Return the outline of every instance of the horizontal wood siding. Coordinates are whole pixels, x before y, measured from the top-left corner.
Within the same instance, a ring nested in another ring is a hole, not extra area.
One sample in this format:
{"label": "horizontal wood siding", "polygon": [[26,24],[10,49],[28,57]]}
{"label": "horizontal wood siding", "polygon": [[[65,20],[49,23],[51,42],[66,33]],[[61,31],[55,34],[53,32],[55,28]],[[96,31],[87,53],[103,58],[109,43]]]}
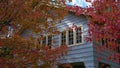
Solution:
{"label": "horizontal wood siding", "polygon": [[[99,63],[100,62],[105,63],[110,65],[111,67],[112,68],[120,68],[120,63],[117,63],[110,60],[108,60],[108,57],[112,55],[114,53],[112,52],[107,50],[101,51],[102,52],[98,53],[95,47],[94,49],[94,57],[95,61],[94,59],[95,67],[96,68],[100,68],[98,67]],[[101,60],[98,60],[99,59]]]}
{"label": "horizontal wood siding", "polygon": [[[104,51],[99,54],[97,53],[96,48],[93,47],[93,43],[92,42],[90,43],[91,42],[86,42],[85,38],[88,33],[87,34],[88,29],[87,20],[84,16],[84,15],[77,16],[71,13],[67,15],[64,19],[63,21],[62,19],[62,23],[58,24],[57,26],[60,32],[61,31],[62,31],[66,29],[72,25],[73,24],[78,25],[76,26],[82,25],[83,27],[84,43],[79,45],[71,46],[71,50],[69,50],[68,54],[62,58],[57,61],[61,61],[63,63],[72,63],[79,62],[83,62],[85,63],[85,67],[88,68],[98,68],[98,63],[101,62],[106,63],[112,66],[110,67],[113,68],[120,68],[120,64],[113,62],[109,60],[107,60],[108,55],[112,54],[112,52],[108,52],[107,50]],[[59,36],[56,36],[56,39],[57,43],[55,44],[59,45]],[[101,60],[99,62],[98,60],[100,56]]]}
{"label": "horizontal wood siding", "polygon": [[[70,47],[70,50],[69,50],[67,55],[58,60],[58,62],[65,63],[71,63],[80,62],[84,62],[86,68],[93,68],[94,67],[94,63],[93,50],[93,44],[89,42],[86,42],[85,37],[86,37],[88,28],[87,23],[88,22],[84,15],[77,16],[71,13],[67,15],[64,19],[63,21],[62,19],[62,23],[58,24],[57,26],[60,32],[61,31],[62,31],[66,29],[72,25],[73,24],[78,25],[76,26],[82,25],[83,29],[83,32],[82,32],[84,39],[84,43],[79,45],[75,45]],[[59,45],[59,36],[58,36],[53,37],[55,38],[56,42],[54,46],[57,45]]]}

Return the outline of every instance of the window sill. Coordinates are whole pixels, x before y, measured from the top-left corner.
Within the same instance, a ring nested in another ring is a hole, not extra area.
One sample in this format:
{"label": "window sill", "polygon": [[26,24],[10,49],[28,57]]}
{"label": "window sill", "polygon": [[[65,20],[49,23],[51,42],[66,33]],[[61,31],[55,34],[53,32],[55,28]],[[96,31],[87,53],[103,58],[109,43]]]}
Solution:
{"label": "window sill", "polygon": [[78,44],[67,45],[69,47],[78,46],[83,44],[85,43],[76,43]]}

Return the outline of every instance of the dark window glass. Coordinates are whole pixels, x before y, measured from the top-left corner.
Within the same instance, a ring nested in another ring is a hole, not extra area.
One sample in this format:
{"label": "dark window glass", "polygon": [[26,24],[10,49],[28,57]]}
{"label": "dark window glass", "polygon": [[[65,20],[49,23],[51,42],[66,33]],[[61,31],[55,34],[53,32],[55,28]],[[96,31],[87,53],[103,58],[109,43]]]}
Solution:
{"label": "dark window glass", "polygon": [[111,68],[110,65],[105,63],[99,62],[99,68]]}
{"label": "dark window glass", "polygon": [[62,32],[61,35],[61,45],[66,45],[66,32]]}
{"label": "dark window glass", "polygon": [[52,45],[52,36],[48,36],[48,45]]}
{"label": "dark window glass", "polygon": [[81,28],[78,28],[76,31],[76,43],[82,43],[82,39]]}
{"label": "dark window glass", "polygon": [[59,68],[85,68],[85,64],[82,62],[78,62],[76,63],[70,63],[69,65],[67,64],[68,65],[64,64],[60,65]]}
{"label": "dark window glass", "polygon": [[116,47],[117,52],[120,53],[120,45]]}
{"label": "dark window glass", "polygon": [[101,43],[102,41],[102,45],[106,46],[108,49],[108,44],[109,40],[107,38],[103,39],[102,37]]}
{"label": "dark window glass", "polygon": [[46,45],[46,37],[44,37],[42,41],[42,45]]}

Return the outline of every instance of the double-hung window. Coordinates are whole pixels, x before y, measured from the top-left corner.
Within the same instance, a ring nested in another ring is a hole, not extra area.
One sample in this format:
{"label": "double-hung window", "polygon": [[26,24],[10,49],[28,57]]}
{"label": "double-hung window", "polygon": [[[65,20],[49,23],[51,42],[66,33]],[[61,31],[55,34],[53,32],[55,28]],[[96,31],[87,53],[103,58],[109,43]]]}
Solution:
{"label": "double-hung window", "polygon": [[60,39],[60,45],[66,45],[70,46],[74,45],[78,45],[82,43],[83,43],[83,37],[82,30],[82,26],[78,27],[75,31],[75,29],[70,30],[61,32]]}
{"label": "double-hung window", "polygon": [[42,41],[42,45],[46,45],[46,36],[45,36]]}
{"label": "double-hung window", "polygon": [[53,35],[46,35],[48,36],[44,36],[44,37],[41,41],[41,43],[44,47],[46,45],[51,46],[53,41],[52,36]]}
{"label": "double-hung window", "polygon": [[108,47],[108,42],[109,42],[108,38],[102,38],[101,43],[102,41],[102,46],[106,46],[107,49]]}
{"label": "double-hung window", "polygon": [[66,45],[66,31],[65,31],[61,33],[61,45]]}
{"label": "double-hung window", "polygon": [[82,43],[82,34],[81,27],[79,27],[78,29],[77,27],[76,34],[76,43]]}
{"label": "double-hung window", "polygon": [[47,45],[52,45],[52,36],[51,35],[47,37]]}
{"label": "double-hung window", "polygon": [[74,44],[74,31],[73,30],[69,30],[68,33],[68,45],[70,45]]}

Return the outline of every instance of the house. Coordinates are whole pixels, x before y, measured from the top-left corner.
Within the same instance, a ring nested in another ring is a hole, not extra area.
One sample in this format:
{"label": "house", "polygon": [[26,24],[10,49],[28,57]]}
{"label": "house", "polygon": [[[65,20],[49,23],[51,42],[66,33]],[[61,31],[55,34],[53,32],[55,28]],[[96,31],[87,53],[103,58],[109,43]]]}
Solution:
{"label": "house", "polygon": [[[47,44],[49,45],[54,44],[51,46],[55,47],[61,45],[65,45],[65,43],[68,47],[72,48],[68,51],[68,54],[62,58],[57,61],[58,62],[62,62],[60,63],[65,64],[67,63],[71,64],[73,68],[120,68],[120,63],[114,62],[110,60],[108,60],[108,56],[113,52],[107,51],[109,50],[104,50],[100,53],[98,53],[96,47],[94,47],[94,42],[88,42],[86,41],[86,37],[88,33],[88,21],[84,15],[82,14],[78,16],[74,15],[76,14],[72,12],[69,12],[61,22],[63,22],[57,25],[58,29],[61,33],[62,34],[57,35],[52,36],[54,37],[48,36],[44,37],[46,38],[42,41],[43,44]],[[77,29],[69,30],[69,27],[72,27],[72,25],[76,25],[77,27]],[[55,40],[55,43],[52,43],[52,40]],[[56,68],[61,68],[60,66],[56,66]]]}
{"label": "house", "polygon": [[[76,16],[73,12],[69,12],[61,22],[63,22],[57,25],[57,26],[59,30],[61,33],[61,34],[53,36],[46,36],[41,43],[42,44],[52,45],[52,47],[54,47],[62,45],[66,45],[71,48],[68,52],[68,54],[62,58],[57,61],[58,62],[62,62],[60,63],[65,64],[67,63],[71,64],[73,68],[120,68],[120,64],[107,59],[107,58],[112,52],[105,50],[100,53],[97,53],[97,49],[94,46],[94,42],[87,42],[86,39],[85,39],[88,33],[87,30],[88,32],[88,21],[84,15],[82,14],[78,16]],[[73,27],[71,26],[73,25],[77,26],[77,29],[73,28],[73,30],[69,30],[69,27]],[[55,43],[52,43],[52,40],[55,40]],[[60,68],[60,67],[56,65],[56,68]]]}
{"label": "house", "polygon": [[[86,37],[88,33],[88,21],[84,15],[82,14],[78,16],[74,15],[76,14],[72,12],[69,12],[61,22],[63,22],[55,26],[59,27],[58,28],[58,29],[61,33],[58,35],[51,36],[47,36],[42,40],[41,44],[53,45],[52,46],[52,47],[56,47],[62,45],[66,45],[70,48],[71,48],[68,52],[68,54],[62,58],[57,61],[58,62],[62,63],[63,64],[69,63],[74,68],[120,68],[120,63],[109,60],[108,57],[108,56],[113,53],[112,52],[107,50],[105,50],[100,53],[98,53],[96,47],[94,47],[94,42],[88,42],[86,41]],[[77,28],[76,30],[73,26],[73,30],[69,30],[69,27],[72,27],[73,25],[77,26]],[[60,66],[56,65],[56,68],[61,68]],[[55,40],[54,44],[53,42],[52,44],[52,40]],[[116,59],[118,59],[117,57]]]}

